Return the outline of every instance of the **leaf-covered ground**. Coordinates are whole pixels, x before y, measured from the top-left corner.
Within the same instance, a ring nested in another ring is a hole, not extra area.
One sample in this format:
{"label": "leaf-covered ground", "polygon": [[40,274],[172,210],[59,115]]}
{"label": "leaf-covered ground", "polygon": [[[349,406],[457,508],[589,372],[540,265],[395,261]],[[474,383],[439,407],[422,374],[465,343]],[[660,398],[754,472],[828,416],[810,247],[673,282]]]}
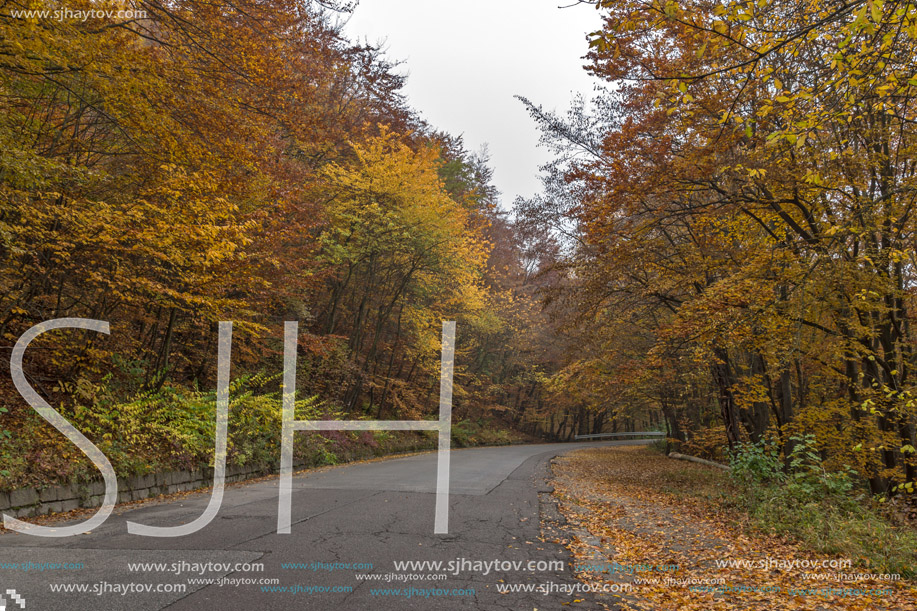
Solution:
{"label": "leaf-covered ground", "polygon": [[[578,578],[590,584],[630,584],[626,594],[600,595],[613,608],[660,611],[765,610],[878,610],[901,611],[917,610],[917,588],[912,580],[891,581],[865,576],[873,572],[856,565],[850,568],[804,568],[805,561],[830,562],[846,559],[815,554],[776,537],[750,536],[742,526],[743,516],[729,513],[719,505],[697,497],[660,491],[672,480],[713,484],[726,476],[712,468],[672,460],[642,447],[618,447],[581,450],[555,460],[555,493],[567,522],[563,539],[576,558]],[[721,567],[718,563],[732,562],[732,566]]]}

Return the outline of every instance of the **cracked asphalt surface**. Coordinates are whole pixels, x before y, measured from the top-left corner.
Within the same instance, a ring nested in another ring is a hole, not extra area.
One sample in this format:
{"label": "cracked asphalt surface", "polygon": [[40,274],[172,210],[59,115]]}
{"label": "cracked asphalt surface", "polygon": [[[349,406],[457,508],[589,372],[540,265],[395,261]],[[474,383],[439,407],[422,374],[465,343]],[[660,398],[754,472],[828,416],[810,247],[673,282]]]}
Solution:
{"label": "cracked asphalt surface", "polygon": [[[194,494],[174,501],[115,512],[102,527],[88,534],[58,540],[17,534],[0,535],[0,566],[4,563],[83,563],[83,569],[0,570],[0,593],[13,588],[27,603],[27,609],[46,611],[170,610],[183,611],[254,609],[371,609],[375,611],[417,609],[546,610],[579,600],[572,608],[601,608],[597,595],[562,591],[577,583],[569,566],[570,556],[561,545],[540,540],[542,518],[557,519],[546,481],[552,457],[581,447],[644,442],[541,444],[452,451],[449,535],[433,535],[436,453],[431,453],[302,473],[294,477],[291,535],[276,535],[278,493],[276,477],[227,488],[219,514],[208,526],[194,534],[178,538],[150,538],[127,534],[125,520],[168,527],[197,518],[208,502],[209,492]],[[394,561],[450,561],[462,558],[472,561],[564,561],[564,571],[489,571],[395,571]],[[197,579],[277,579],[277,584],[207,585]],[[498,584],[535,584],[554,592],[498,593]],[[385,580],[392,574],[448,573],[445,579]],[[52,592],[52,584],[87,584],[87,593]],[[154,591],[119,593],[114,584],[149,584]],[[372,569],[328,569],[334,562],[372,564]],[[283,568],[283,563],[324,563],[316,570]],[[162,569],[131,570],[128,563],[164,563]],[[244,563],[263,563],[264,571],[244,571]],[[357,573],[382,576],[371,581],[357,579]],[[157,591],[173,585],[183,586],[185,591]],[[286,587],[287,591],[266,591],[273,587]],[[109,590],[96,595],[92,589]]]}

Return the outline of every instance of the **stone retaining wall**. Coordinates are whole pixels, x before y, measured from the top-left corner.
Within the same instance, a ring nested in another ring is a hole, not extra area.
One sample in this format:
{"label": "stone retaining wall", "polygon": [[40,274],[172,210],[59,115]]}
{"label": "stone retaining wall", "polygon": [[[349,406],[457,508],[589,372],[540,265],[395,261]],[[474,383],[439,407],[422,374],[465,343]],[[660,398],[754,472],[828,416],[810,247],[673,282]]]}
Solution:
{"label": "stone retaining wall", "polygon": [[[100,480],[87,483],[51,486],[43,489],[26,488],[0,493],[0,513],[19,518],[69,511],[75,509],[97,507],[102,504],[105,490],[104,482]],[[213,468],[186,470],[144,475],[118,479],[118,502],[122,503],[144,499],[160,495],[191,490],[211,486],[213,481]],[[276,468],[267,465],[227,466],[225,482],[230,483],[277,472]]]}

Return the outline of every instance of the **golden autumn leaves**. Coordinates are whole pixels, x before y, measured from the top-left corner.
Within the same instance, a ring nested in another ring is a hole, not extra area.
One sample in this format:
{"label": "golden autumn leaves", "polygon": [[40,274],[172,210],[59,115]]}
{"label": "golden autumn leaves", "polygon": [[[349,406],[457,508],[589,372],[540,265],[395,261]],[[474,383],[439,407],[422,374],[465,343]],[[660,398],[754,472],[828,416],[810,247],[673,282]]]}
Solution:
{"label": "golden autumn leaves", "polygon": [[[605,24],[591,36],[590,72],[614,85],[597,102],[600,145],[564,166],[557,187],[574,202],[566,211],[581,243],[564,264],[574,271],[558,289],[571,297],[583,346],[555,386],[585,395],[583,380],[595,395],[625,393],[626,400],[607,400],[620,414],[650,413],[662,406],[670,430],[697,429],[718,420],[729,445],[770,436],[786,450],[792,433],[814,433],[831,466],[854,465],[875,494],[917,478],[913,453],[917,420],[911,395],[917,339],[913,333],[917,143],[915,97],[917,90],[917,4],[904,0],[858,0],[842,3],[813,0],[773,1],[623,0],[597,3]],[[581,139],[568,138],[567,151],[577,151]]]}
{"label": "golden autumn leaves", "polygon": [[[243,1],[233,4],[151,0],[130,5],[144,13],[128,19],[105,15],[83,20],[38,13],[25,18],[0,8],[0,335],[11,341],[34,323],[64,316],[111,321],[111,337],[86,339],[61,330],[38,341],[25,366],[56,382],[44,389],[52,401],[84,416],[89,427],[100,399],[125,407],[141,396],[145,410],[112,409],[126,424],[111,431],[157,430],[149,445],[127,436],[112,441],[150,462],[200,454],[183,435],[160,435],[160,424],[181,426],[173,411],[195,411],[185,395],[213,382],[213,339],[218,320],[235,321],[234,377],[246,379],[272,367],[269,360],[278,354],[277,320],[303,320],[301,390],[351,413],[397,412],[409,418],[429,408],[425,390],[438,371],[440,321],[457,319],[464,332],[463,351],[493,340],[504,314],[484,283],[493,243],[487,232],[498,220],[486,163],[466,152],[460,140],[434,131],[409,109],[400,90],[403,79],[376,48],[347,41],[334,17],[316,3],[296,0]],[[17,462],[19,477],[57,477],[54,454],[24,409],[14,408],[4,426],[21,433],[16,455],[39,454],[32,467]],[[77,384],[100,389],[91,398],[64,392]],[[256,438],[271,423],[254,421],[245,434]],[[72,11],[100,8],[97,2],[69,2]],[[269,397],[275,382],[251,392]],[[460,376],[457,394],[473,375]]]}

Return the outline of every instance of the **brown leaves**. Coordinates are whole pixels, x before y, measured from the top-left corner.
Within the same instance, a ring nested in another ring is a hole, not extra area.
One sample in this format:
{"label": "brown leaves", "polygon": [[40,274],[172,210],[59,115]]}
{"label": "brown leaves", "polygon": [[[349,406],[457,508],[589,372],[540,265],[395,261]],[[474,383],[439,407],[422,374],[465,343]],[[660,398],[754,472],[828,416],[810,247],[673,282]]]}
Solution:
{"label": "brown leaves", "polygon": [[[815,556],[783,540],[746,535],[741,527],[741,515],[719,513],[716,506],[696,498],[663,492],[673,481],[691,477],[712,483],[724,475],[700,466],[680,464],[642,448],[622,447],[578,451],[556,460],[554,483],[562,511],[569,521],[568,531],[577,533],[568,544],[578,563],[592,569],[605,565],[606,570],[587,570],[576,575],[583,581],[598,584],[631,584],[631,591],[621,595],[625,608],[658,611],[825,609],[855,611],[874,609],[901,611],[917,609],[913,584],[867,579],[851,582],[842,578],[806,579],[803,574],[868,573],[861,569],[808,569],[789,566],[794,562],[835,560],[829,557]],[[891,590],[879,596],[850,594],[854,590]],[[807,591],[829,589],[820,595]]]}

